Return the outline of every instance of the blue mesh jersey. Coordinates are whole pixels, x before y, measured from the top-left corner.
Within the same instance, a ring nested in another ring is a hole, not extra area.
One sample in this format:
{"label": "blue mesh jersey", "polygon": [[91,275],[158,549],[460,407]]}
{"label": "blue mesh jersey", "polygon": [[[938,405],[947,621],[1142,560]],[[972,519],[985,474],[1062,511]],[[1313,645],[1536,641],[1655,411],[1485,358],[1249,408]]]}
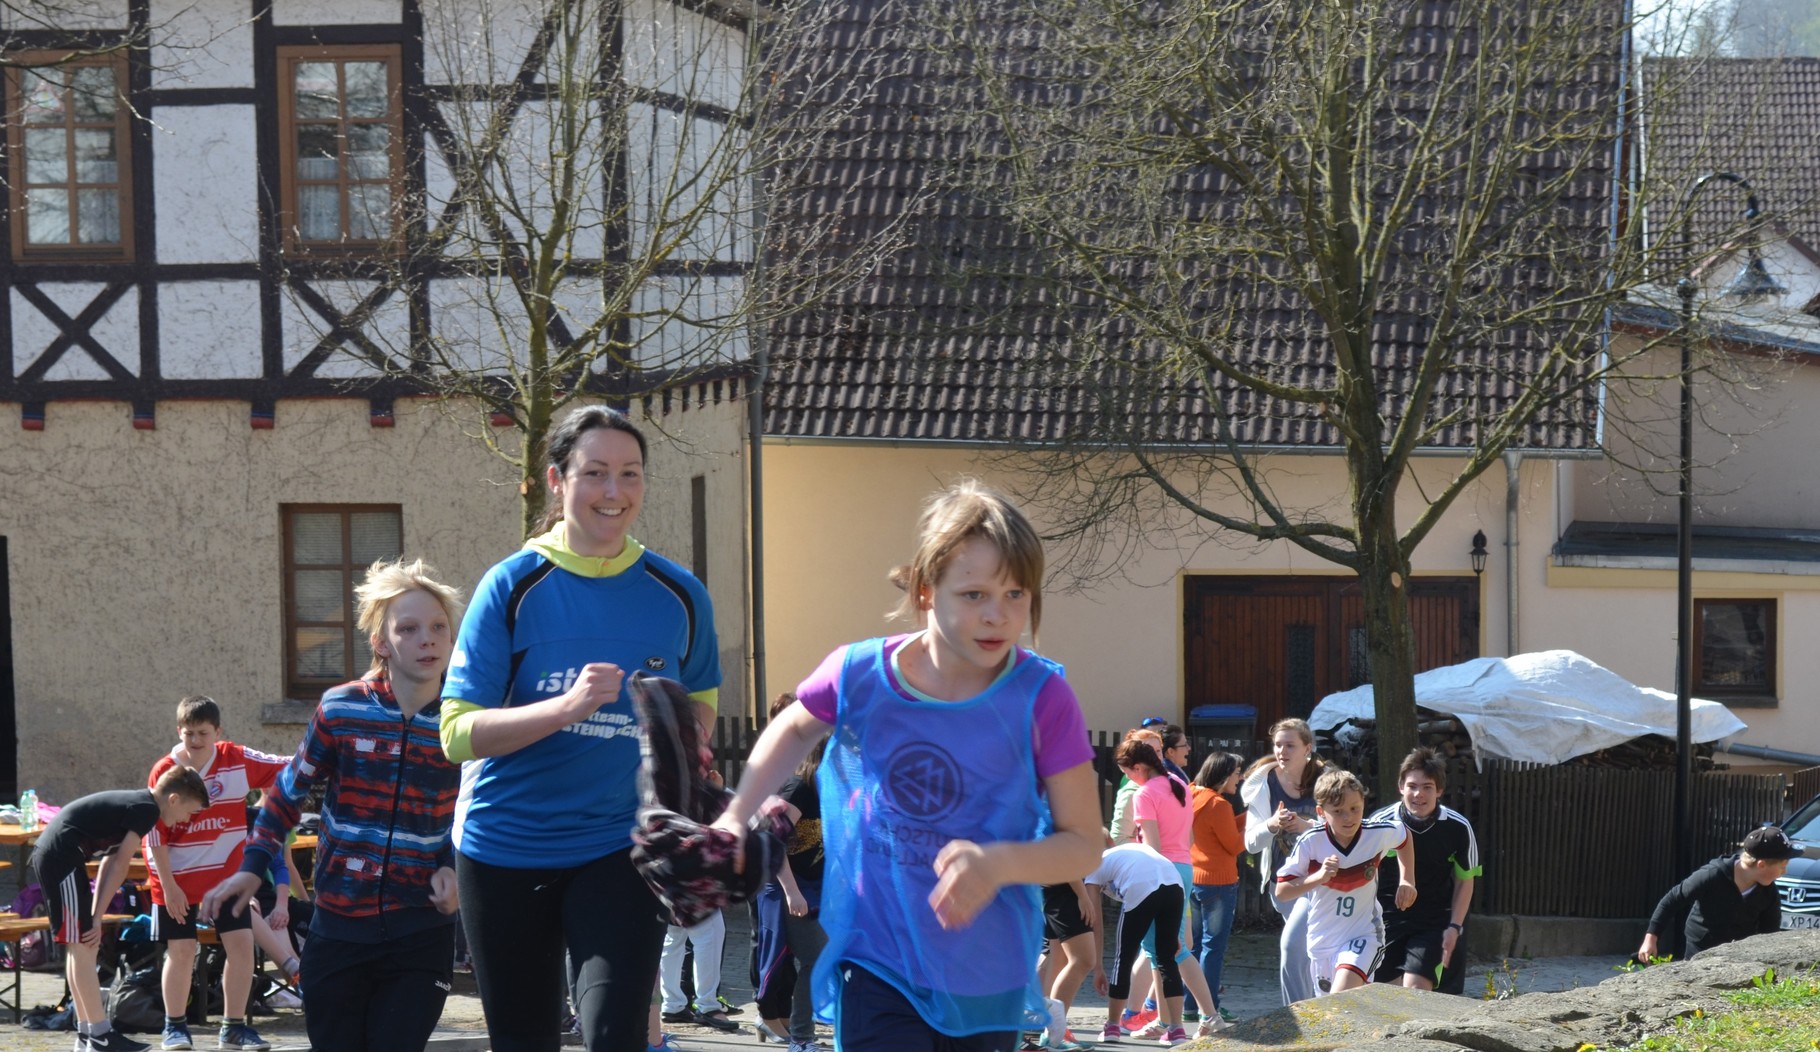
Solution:
{"label": "blue mesh jersey", "polygon": [[828,941],[813,974],[819,1015],[827,1023],[839,999],[838,966],[843,960],[860,964],[905,994],[929,1026],[952,1036],[1020,1029],[1030,1012],[1045,1011],[1033,970],[1043,935],[1039,888],[1027,885],[1006,886],[967,928],[944,931],[928,901],[937,881],[932,862],[949,840],[964,839],[980,843],[1036,840],[1042,810],[1032,746],[1033,701],[1045,680],[1061,672],[1058,664],[1030,654],[984,693],[961,703],[909,701],[892,688],[885,670],[884,640],[874,639],[850,646],[841,675],[837,714],[819,778],[826,863],[821,917]]}
{"label": "blue mesh jersey", "polygon": [[[482,580],[462,623],[442,695],[489,708],[541,701],[567,692],[589,662],[612,662],[630,674],[639,671],[680,681],[691,693],[719,686],[718,644],[708,592],[688,571],[647,549],[627,568],[613,576],[586,577],[561,568],[531,547],[496,564]],[[485,758],[463,783],[463,812],[458,843],[461,853],[491,865],[520,868],[575,866],[630,847],[638,799],[636,780],[640,752],[633,706],[623,688],[618,697],[586,719],[510,754]]]}

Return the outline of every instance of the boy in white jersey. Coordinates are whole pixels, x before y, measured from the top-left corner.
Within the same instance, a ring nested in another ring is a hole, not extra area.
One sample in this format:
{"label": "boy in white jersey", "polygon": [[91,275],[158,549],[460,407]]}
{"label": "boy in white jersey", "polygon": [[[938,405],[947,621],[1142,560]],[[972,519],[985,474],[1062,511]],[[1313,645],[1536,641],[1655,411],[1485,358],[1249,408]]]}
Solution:
{"label": "boy in white jersey", "polygon": [[1308,928],[1309,965],[1317,990],[1324,994],[1355,988],[1369,982],[1383,945],[1382,916],[1376,893],[1379,858],[1394,849],[1399,859],[1399,883],[1395,901],[1399,909],[1406,909],[1416,900],[1414,850],[1404,825],[1397,821],[1364,823],[1364,789],[1355,774],[1332,769],[1318,779],[1314,788],[1318,816],[1326,823],[1303,834],[1278,872],[1274,893],[1281,902],[1312,894]]}

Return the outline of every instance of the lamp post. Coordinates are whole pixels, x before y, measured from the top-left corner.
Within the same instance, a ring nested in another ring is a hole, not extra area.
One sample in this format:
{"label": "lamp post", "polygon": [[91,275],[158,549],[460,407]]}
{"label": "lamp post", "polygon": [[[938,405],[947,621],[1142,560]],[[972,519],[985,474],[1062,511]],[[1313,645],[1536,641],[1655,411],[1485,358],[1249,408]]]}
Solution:
{"label": "lamp post", "polygon": [[[1754,225],[1760,214],[1759,201],[1748,181],[1731,172],[1709,172],[1699,177],[1686,192],[1681,203],[1681,238],[1682,264],[1688,271],[1676,283],[1679,296],[1680,390],[1680,429],[1677,554],[1676,767],[1673,789],[1673,851],[1676,874],[1685,875],[1693,868],[1691,797],[1692,761],[1691,722],[1693,625],[1692,570],[1692,485],[1693,449],[1692,335],[1695,297],[1699,284],[1693,278],[1692,205],[1699,192],[1712,181],[1731,183],[1746,195],[1745,222]],[[1764,268],[1752,230],[1747,262],[1721,293],[1745,302],[1785,291]]]}

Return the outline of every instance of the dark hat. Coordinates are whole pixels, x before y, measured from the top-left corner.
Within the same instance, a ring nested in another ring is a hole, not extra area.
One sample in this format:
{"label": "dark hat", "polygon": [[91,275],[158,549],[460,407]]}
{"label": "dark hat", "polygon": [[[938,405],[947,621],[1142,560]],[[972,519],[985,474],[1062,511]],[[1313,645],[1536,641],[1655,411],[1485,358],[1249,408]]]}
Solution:
{"label": "dark hat", "polygon": [[1796,857],[1799,852],[1783,830],[1774,826],[1766,826],[1754,830],[1745,837],[1741,845],[1741,850],[1759,860],[1769,861],[1786,860]]}

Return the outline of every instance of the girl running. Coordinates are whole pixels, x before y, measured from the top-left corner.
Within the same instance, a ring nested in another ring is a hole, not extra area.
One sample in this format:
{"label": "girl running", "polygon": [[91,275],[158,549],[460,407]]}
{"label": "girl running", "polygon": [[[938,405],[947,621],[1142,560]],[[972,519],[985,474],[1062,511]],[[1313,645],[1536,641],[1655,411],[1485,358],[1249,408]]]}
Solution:
{"label": "girl running", "polygon": [[[944,491],[925,509],[915,559],[891,575],[906,594],[899,611],[921,624],[917,633],[854,643],[836,650],[796,691],[802,704],[786,709],[757,742],[739,792],[717,826],[737,832],[817,742],[833,733],[819,775],[825,849],[822,922],[829,940],[812,977],[818,1016],[833,1022],[842,1052],[1013,1050],[1029,1014],[1046,1012],[1032,967],[1040,948],[1042,917],[1036,886],[1082,878],[1098,861],[1100,837],[1092,761],[1079,704],[1056,664],[1016,645],[1027,626],[1034,634],[1040,621],[1044,553],[1025,516],[998,494],[970,480]],[[1055,832],[1037,839],[1041,794],[1047,797]]]}
{"label": "girl running", "polygon": [[1247,852],[1260,854],[1261,890],[1286,921],[1280,940],[1279,980],[1284,1005],[1315,997],[1315,989],[1307,967],[1307,898],[1285,902],[1274,897],[1275,874],[1299,836],[1318,825],[1313,786],[1327,766],[1313,751],[1313,732],[1305,720],[1291,718],[1278,721],[1270,729],[1273,753],[1252,763],[1239,791],[1246,808],[1245,843]]}

